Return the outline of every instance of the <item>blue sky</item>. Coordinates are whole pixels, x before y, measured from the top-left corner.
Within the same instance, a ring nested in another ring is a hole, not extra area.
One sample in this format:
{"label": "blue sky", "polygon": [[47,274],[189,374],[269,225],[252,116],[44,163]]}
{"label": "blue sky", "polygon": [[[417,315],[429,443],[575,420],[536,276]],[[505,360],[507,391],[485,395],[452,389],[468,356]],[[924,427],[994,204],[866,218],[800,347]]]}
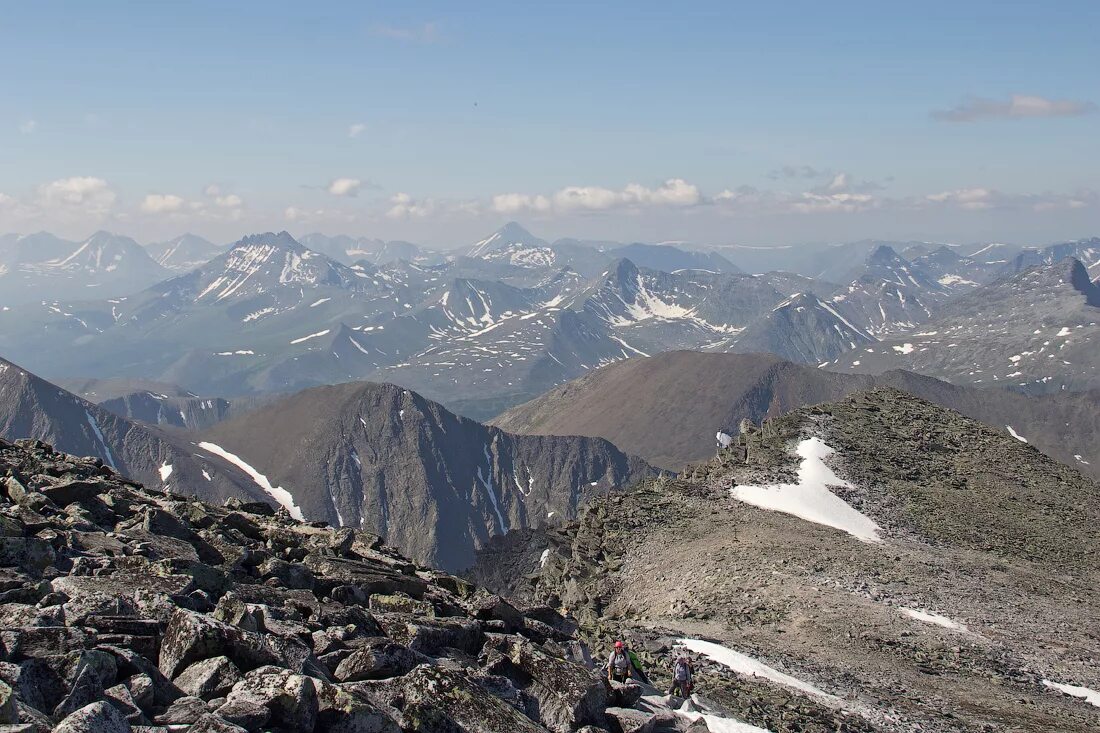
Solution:
{"label": "blue sky", "polygon": [[76,236],[104,227],[149,240],[188,230],[227,240],[255,229],[321,230],[458,245],[514,218],[542,235],[769,244],[869,237],[1038,242],[1100,233],[1100,4],[1002,2],[847,3],[625,3],[329,3],[314,9],[300,3],[200,2],[8,3],[0,27],[0,230],[48,229]]}

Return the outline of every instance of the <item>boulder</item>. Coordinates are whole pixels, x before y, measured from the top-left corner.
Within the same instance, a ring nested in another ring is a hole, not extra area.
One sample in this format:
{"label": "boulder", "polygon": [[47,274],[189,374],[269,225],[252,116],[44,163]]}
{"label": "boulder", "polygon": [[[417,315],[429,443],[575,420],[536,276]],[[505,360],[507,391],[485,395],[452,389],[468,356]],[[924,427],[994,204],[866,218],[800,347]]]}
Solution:
{"label": "boulder", "polygon": [[110,703],[132,724],[140,724],[146,721],[143,712],[134,699],[130,690],[125,684],[119,684],[105,690],[104,695],[106,701]]}
{"label": "boulder", "polygon": [[159,667],[164,674],[173,678],[193,663],[217,656],[226,656],[241,670],[247,671],[263,665],[273,664],[299,671],[305,667],[312,656],[309,648],[302,643],[287,639],[244,631],[201,614],[181,609],[172,614],[161,643]]}
{"label": "boulder", "polygon": [[272,714],[262,701],[252,698],[238,697],[231,700],[227,699],[223,704],[216,708],[216,714],[221,718],[252,733],[263,729]]}
{"label": "boulder", "polygon": [[206,703],[199,697],[185,696],[179,698],[172,703],[165,712],[155,718],[157,723],[163,725],[187,725],[195,722],[207,712]]}
{"label": "boulder", "polygon": [[333,677],[342,682],[348,682],[372,679],[381,679],[406,674],[425,659],[422,656],[403,646],[383,637],[376,639],[372,639],[362,646],[358,647],[337,666]]}
{"label": "boulder", "polygon": [[18,713],[16,706],[15,694],[12,688],[6,683],[0,681],[0,724],[11,724],[19,722]]}
{"label": "boulder", "polygon": [[509,677],[517,687],[538,701],[538,719],[546,727],[559,733],[568,733],[585,724],[603,725],[604,720],[603,711],[608,701],[608,689],[606,681],[601,676],[546,652],[528,640],[514,636],[489,635],[485,650],[500,653],[502,660],[491,668],[493,672]]}
{"label": "boulder", "polygon": [[215,714],[207,714],[202,717],[189,729],[188,733],[248,733],[247,729],[234,724]]}
{"label": "boulder", "polygon": [[605,712],[607,723],[607,728],[613,733],[654,733],[667,722],[674,722],[674,716],[670,713],[667,720],[656,715],[631,708],[609,707]]}
{"label": "boulder", "polygon": [[109,702],[99,701],[85,706],[73,712],[62,720],[54,729],[52,733],[131,733],[131,725]]}
{"label": "boulder", "polygon": [[422,731],[462,731],[466,733],[545,733],[545,729],[459,672],[425,664],[417,667],[407,675],[382,682],[368,682],[354,683],[362,690],[385,701],[392,706],[401,705],[402,729]]}
{"label": "boulder", "polygon": [[472,620],[455,618],[430,619],[399,614],[386,614],[378,618],[388,636],[415,651],[431,656],[446,648],[456,649],[475,655],[480,649],[484,636],[478,623]]}
{"label": "boulder", "polygon": [[270,718],[267,723],[271,728],[293,732],[311,732],[316,724],[319,708],[319,699],[315,685],[309,677],[276,667],[261,667],[250,672],[235,685],[227,697],[226,705],[242,700],[258,703],[270,711]]}
{"label": "boulder", "polygon": [[225,696],[241,678],[240,672],[228,657],[219,656],[193,663],[177,676],[173,681],[185,694],[207,700]]}
{"label": "boulder", "polygon": [[68,693],[53,710],[53,719],[61,720],[77,710],[102,698],[104,690],[104,686],[100,675],[90,666],[85,666],[80,669],[71,686]]}

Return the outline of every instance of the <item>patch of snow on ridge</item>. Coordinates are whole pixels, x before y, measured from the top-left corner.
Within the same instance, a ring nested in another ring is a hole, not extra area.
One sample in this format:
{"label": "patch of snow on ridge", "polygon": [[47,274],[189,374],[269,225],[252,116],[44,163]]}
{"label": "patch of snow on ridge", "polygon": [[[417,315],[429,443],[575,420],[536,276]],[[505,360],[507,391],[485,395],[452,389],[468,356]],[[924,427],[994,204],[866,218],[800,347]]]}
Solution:
{"label": "patch of snow on ridge", "polygon": [[788,688],[793,689],[835,704],[839,702],[839,698],[829,694],[797,678],[779,671],[752,657],[713,642],[686,638],[677,639],[676,644],[697,653],[701,654],[743,676],[758,677]]}
{"label": "patch of snow on ridge", "polygon": [[110,467],[118,470],[112,455],[99,425],[96,420],[88,410],[85,410],[86,417],[88,422],[100,444],[104,452],[104,457]]}
{"label": "patch of snow on ridge", "polygon": [[909,354],[913,352],[914,348],[913,344],[909,343],[905,343],[901,346],[892,346],[893,350],[898,352],[902,354]]}
{"label": "patch of snow on ridge", "polygon": [[236,466],[252,478],[255,483],[289,512],[294,519],[304,522],[304,517],[300,508],[295,504],[293,494],[281,487],[274,487],[266,477],[238,456],[229,452],[215,444],[206,441],[198,443],[198,447],[220,457]]}
{"label": "patch of snow on ridge", "polygon": [[911,618],[926,623],[940,626],[951,630],[962,631],[967,631],[965,626],[947,617],[937,614],[912,608],[902,607],[900,611]]}
{"label": "patch of snow on ridge", "polygon": [[1015,431],[1011,425],[1005,425],[1007,430],[1012,437],[1024,443],[1028,443],[1028,440],[1020,435]]}
{"label": "patch of snow on ridge", "polygon": [[550,548],[546,548],[542,553],[540,557],[540,567],[544,567],[549,559],[550,553]]}
{"label": "patch of snow on ridge", "polygon": [[302,337],[290,341],[290,344],[297,344],[315,338],[323,336],[331,332],[328,328],[325,330]]}
{"label": "patch of snow on ridge", "polygon": [[164,462],[159,469],[159,474],[162,482],[165,482],[172,474],[174,469],[172,465],[166,462]]}
{"label": "patch of snow on ridge", "polygon": [[1095,706],[1100,707],[1100,691],[1093,690],[1089,688],[1059,683],[1044,679],[1042,682],[1043,685],[1060,691],[1065,694],[1080,698],[1089,704]]}
{"label": "patch of snow on ridge", "polygon": [[709,712],[709,708],[702,704],[698,698],[693,696],[691,700],[684,701],[680,709],[674,711],[676,715],[692,722],[702,720],[706,723],[707,729],[711,733],[772,733],[768,729],[755,726],[730,717],[726,717]]}
{"label": "patch of snow on ridge", "polygon": [[763,508],[790,514],[812,522],[837,528],[865,542],[880,542],[879,528],[876,523],[830,491],[829,486],[852,488],[851,484],[839,478],[824,461],[836,451],[815,436],[801,441],[796,452],[802,459],[797,472],[798,483],[756,486],[740,485],[731,490],[733,498]]}

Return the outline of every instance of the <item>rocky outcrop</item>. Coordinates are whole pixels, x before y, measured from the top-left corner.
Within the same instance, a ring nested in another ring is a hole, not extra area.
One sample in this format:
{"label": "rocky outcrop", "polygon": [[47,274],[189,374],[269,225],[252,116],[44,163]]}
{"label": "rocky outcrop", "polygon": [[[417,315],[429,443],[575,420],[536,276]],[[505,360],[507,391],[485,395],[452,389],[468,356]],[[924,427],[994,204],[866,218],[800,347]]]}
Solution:
{"label": "rocky outcrop", "polygon": [[217,506],[152,490],[126,480],[97,460],[67,456],[38,441],[0,442],[0,601],[0,726],[4,730],[115,733],[144,730],[417,733],[522,731],[566,733],[606,722],[607,685],[599,674],[568,659],[578,642],[567,621],[548,608],[521,609],[454,576],[415,565],[370,534],[291,520],[285,511],[236,500]]}

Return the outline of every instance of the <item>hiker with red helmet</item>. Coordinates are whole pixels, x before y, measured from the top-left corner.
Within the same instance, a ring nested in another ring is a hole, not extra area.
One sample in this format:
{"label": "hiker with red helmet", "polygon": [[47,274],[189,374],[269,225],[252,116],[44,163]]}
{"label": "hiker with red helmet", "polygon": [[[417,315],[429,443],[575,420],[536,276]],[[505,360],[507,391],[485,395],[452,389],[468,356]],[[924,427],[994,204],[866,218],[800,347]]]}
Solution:
{"label": "hiker with red helmet", "polygon": [[642,681],[649,682],[642,669],[640,662],[634,652],[628,649],[623,641],[616,641],[608,661],[607,668],[608,680],[623,683],[629,682],[635,672]]}

